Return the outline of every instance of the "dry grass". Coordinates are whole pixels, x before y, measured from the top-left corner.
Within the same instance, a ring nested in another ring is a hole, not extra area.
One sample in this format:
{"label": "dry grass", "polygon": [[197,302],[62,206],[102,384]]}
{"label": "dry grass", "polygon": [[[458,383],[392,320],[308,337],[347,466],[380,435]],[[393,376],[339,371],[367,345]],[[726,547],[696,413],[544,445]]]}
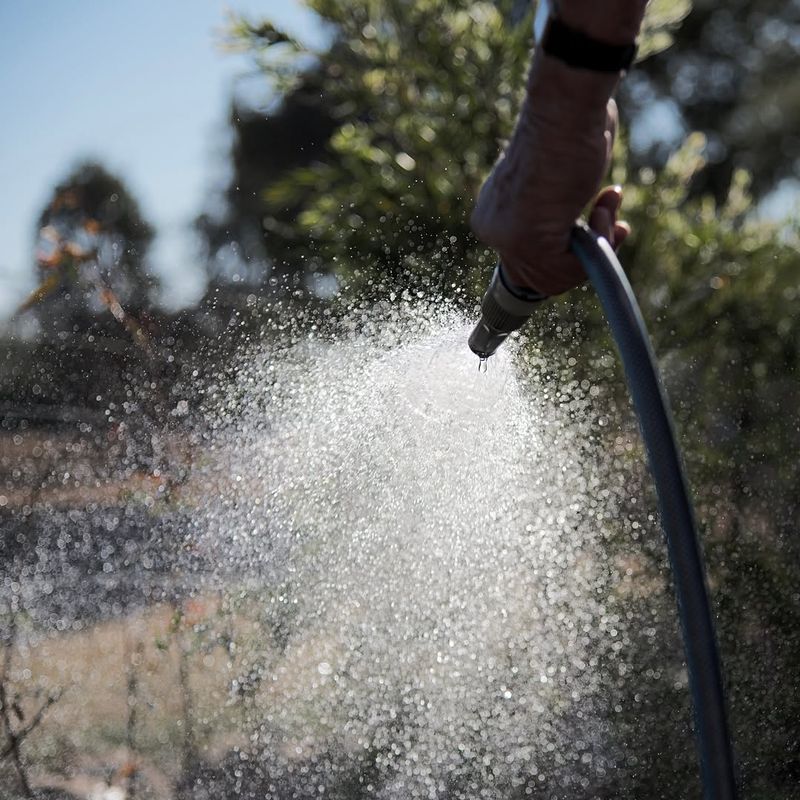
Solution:
{"label": "dry grass", "polygon": [[[85,798],[96,794],[98,781],[124,787],[134,771],[138,773],[138,796],[168,800],[186,758],[186,747],[192,745],[198,758],[213,764],[234,746],[245,744],[251,729],[269,712],[291,725],[291,719],[325,688],[317,668],[320,661],[336,661],[336,643],[326,635],[308,636],[281,653],[272,648],[260,622],[257,604],[251,600],[234,608],[216,597],[187,600],[180,609],[167,605],[154,606],[137,615],[96,624],[87,629],[42,637],[23,632],[14,649],[9,676],[12,691],[25,698],[24,709],[29,714],[43,693],[62,686],[64,694],[22,746],[33,786],[63,788]],[[232,679],[250,671],[255,663],[266,667],[265,679],[241,694],[231,692]],[[131,743],[129,702],[134,704],[135,721]],[[136,675],[135,697],[129,697],[131,673]],[[300,726],[307,731],[309,719]]]}
{"label": "dry grass", "polygon": [[[76,772],[91,771],[112,779],[132,760],[143,769],[155,770],[171,782],[178,778],[186,744],[186,725],[190,726],[199,755],[228,745],[235,730],[229,696],[229,683],[237,667],[222,647],[209,644],[215,632],[194,633],[193,627],[206,617],[213,618],[217,611],[212,602],[193,601],[180,617],[171,606],[156,606],[137,616],[97,624],[86,630],[38,638],[30,636],[16,645],[9,676],[13,689],[25,699],[28,712],[35,704],[35,696],[58,686],[66,692],[23,746],[35,782],[49,774],[48,785],[55,785],[54,777],[74,778]],[[181,685],[180,658],[185,657],[188,695]],[[129,740],[130,702],[135,708],[132,749]],[[132,670],[136,677],[136,694],[129,698],[129,682]]]}

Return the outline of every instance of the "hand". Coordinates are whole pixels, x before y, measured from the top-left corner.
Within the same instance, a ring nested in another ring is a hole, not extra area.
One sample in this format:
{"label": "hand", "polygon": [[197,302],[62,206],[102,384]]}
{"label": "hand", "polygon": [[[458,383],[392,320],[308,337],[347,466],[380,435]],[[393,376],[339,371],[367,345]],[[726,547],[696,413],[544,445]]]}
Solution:
{"label": "hand", "polygon": [[[609,99],[620,76],[575,69],[538,51],[529,77],[528,92],[510,144],[483,187],[472,216],[472,227],[478,237],[497,251],[513,284],[549,295],[562,293],[585,281],[585,274],[577,258],[569,251],[569,238],[572,225],[597,193],[610,161],[617,121],[616,105]],[[628,233],[627,225],[616,220],[622,193],[613,187],[599,194],[590,212],[589,224],[617,247]]]}

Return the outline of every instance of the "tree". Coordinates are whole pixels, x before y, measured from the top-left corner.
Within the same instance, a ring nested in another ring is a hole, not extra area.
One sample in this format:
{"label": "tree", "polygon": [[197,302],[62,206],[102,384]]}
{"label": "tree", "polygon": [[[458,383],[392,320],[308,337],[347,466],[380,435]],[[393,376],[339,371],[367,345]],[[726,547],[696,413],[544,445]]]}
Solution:
{"label": "tree", "polygon": [[294,219],[302,203],[301,199],[275,210],[266,229],[263,189],[299,166],[327,158],[326,143],[333,129],[333,121],[320,90],[321,75],[309,70],[302,85],[281,100],[273,112],[265,113],[234,103],[229,116],[234,138],[231,153],[232,176],[223,194],[221,213],[206,212],[199,216],[195,225],[205,245],[206,270],[212,286],[229,283],[240,283],[248,287],[261,286],[268,277],[293,271],[291,263],[282,258],[295,239]]}
{"label": "tree", "polygon": [[[508,26],[502,13],[490,3],[358,3],[311,3],[324,22],[335,27],[334,45],[318,55],[318,65],[312,73],[297,71],[293,95],[311,79],[322,76],[322,90],[335,125],[327,144],[327,158],[310,162],[263,186],[265,228],[279,228],[284,210],[299,206],[287,255],[311,271],[331,271],[361,287],[376,276],[399,283],[402,277],[464,258],[475,249],[467,224],[469,205],[487,165],[495,158],[498,140],[511,128],[515,106],[515,87],[522,83],[528,35]],[[273,37],[271,27],[242,23],[235,33],[259,52],[290,49],[294,60],[308,53],[290,37]],[[277,72],[271,60],[265,59],[272,76]],[[477,97],[473,85],[484,86],[484,93]],[[276,67],[285,79],[284,60]],[[455,54],[456,69],[448,68]]]}
{"label": "tree", "polygon": [[[394,287],[433,280],[443,288],[486,264],[486,255],[470,234],[468,218],[476,192],[513,125],[528,61],[531,17],[514,24],[514,2],[466,2],[462,0],[309,0],[308,4],[332,32],[331,46],[315,53],[269,23],[240,21],[231,32],[235,40],[252,51],[265,72],[293,99],[309,85],[323,97],[333,123],[324,158],[313,158],[261,185],[262,221],[268,248],[271,232],[279,231],[285,258],[311,272],[331,271],[361,291],[378,279]],[[665,46],[668,29],[686,12],[686,2],[654,2],[646,42],[650,50]],[[287,211],[294,221],[287,236]],[[304,67],[313,56],[314,67]]]}
{"label": "tree", "polygon": [[[800,153],[800,79],[796,67],[796,44],[800,23],[800,5],[776,0],[733,0],[723,6],[710,0],[694,0],[692,11],[685,21],[673,46],[657,59],[648,60],[633,72],[626,91],[626,106],[634,117],[647,115],[655,100],[666,100],[684,129],[704,132],[708,142],[708,164],[697,179],[696,191],[711,190],[719,200],[724,198],[735,168],[745,168],[752,174],[752,192],[758,197],[770,191],[780,179],[794,174]],[[640,163],[663,166],[663,151],[657,149],[637,154]]]}
{"label": "tree", "polygon": [[40,312],[58,325],[69,326],[81,320],[89,320],[109,310],[123,325],[131,314],[145,309],[151,302],[158,282],[147,270],[146,254],[154,235],[153,229],[144,219],[137,203],[123,181],[96,162],[88,161],[80,164],[56,187],[38,219],[35,256],[39,287],[23,305],[22,310],[38,306]]}

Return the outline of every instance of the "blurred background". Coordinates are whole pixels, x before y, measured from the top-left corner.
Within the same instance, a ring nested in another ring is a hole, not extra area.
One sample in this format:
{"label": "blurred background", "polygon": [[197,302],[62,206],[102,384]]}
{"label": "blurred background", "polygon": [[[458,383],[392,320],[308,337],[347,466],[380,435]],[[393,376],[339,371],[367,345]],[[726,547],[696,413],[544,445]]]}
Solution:
{"label": "blurred background", "polygon": [[[520,0],[276,0],[109,3],[44,1],[0,4],[0,513],[0,620],[4,651],[0,683],[0,796],[207,797],[263,792],[262,777],[248,772],[249,790],[230,788],[231,754],[259,750],[244,733],[263,675],[229,649],[249,615],[222,593],[195,597],[174,578],[176,542],[183,542],[203,487],[192,480],[211,440],[206,400],[254,341],[278,349],[354,314],[407,302],[411,292],[471,315],[494,259],[469,232],[468,219],[477,192],[513,126],[531,50],[531,4]],[[796,531],[800,490],[798,387],[800,262],[796,213],[800,196],[800,2],[651,0],[638,63],[619,91],[622,127],[610,180],[625,186],[624,214],[634,230],[621,255],[647,319],[674,404],[707,549],[746,797],[800,798],[800,547]],[[628,552],[630,528],[622,524],[609,544],[648,589],[626,599],[628,620],[646,612],[664,641],[631,630],[628,646],[646,686],[621,725],[633,753],[624,774],[588,785],[535,784],[543,797],[686,797],[696,790],[683,683],[654,663],[680,664],[664,557],[655,527],[644,561]],[[622,438],[636,433],[600,313],[589,292],[579,290],[555,302],[521,348],[543,348],[577,380],[590,381],[607,403]],[[204,681],[219,660],[242,670],[224,737],[202,722],[219,703]],[[81,717],[67,688],[95,657],[102,650],[110,695]],[[326,792],[343,797],[377,796],[348,772],[347,783],[325,782]],[[151,699],[150,717],[141,702],[143,681],[162,682],[175,680],[174,696]],[[96,596],[80,591],[85,574],[119,579]],[[135,637],[113,621],[136,618]]]}

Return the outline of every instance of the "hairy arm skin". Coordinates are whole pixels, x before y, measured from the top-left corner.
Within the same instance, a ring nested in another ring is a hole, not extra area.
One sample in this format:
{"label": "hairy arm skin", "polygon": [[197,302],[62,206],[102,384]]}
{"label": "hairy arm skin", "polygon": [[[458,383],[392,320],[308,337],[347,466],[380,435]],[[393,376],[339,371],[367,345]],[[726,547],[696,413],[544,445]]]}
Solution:
{"label": "hairy arm skin", "polygon": [[[512,283],[551,295],[566,291],[586,280],[577,259],[568,252],[569,232],[574,221],[597,193],[609,165],[616,126],[616,106],[611,98],[621,76],[571,67],[537,49],[528,78],[526,95],[512,138],[483,187],[472,216],[472,226],[478,238],[498,251]],[[558,16],[565,22],[591,36],[611,44],[628,44],[636,38],[646,7],[644,0],[561,0],[555,5]],[[627,233],[627,226],[615,220],[622,196],[617,188],[602,192],[590,215],[590,225],[617,246]]]}

